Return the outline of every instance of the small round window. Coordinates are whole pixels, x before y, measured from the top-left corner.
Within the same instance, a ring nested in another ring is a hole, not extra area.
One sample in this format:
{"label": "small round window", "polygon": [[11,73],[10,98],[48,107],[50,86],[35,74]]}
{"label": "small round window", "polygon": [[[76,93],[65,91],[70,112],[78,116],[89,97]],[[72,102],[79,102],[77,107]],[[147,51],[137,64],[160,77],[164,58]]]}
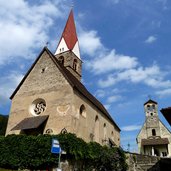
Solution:
{"label": "small round window", "polygon": [[35,99],[37,100],[33,101],[32,105],[31,103],[30,111],[32,114],[36,116],[39,115],[44,112],[46,108],[46,104],[45,100],[41,99]]}

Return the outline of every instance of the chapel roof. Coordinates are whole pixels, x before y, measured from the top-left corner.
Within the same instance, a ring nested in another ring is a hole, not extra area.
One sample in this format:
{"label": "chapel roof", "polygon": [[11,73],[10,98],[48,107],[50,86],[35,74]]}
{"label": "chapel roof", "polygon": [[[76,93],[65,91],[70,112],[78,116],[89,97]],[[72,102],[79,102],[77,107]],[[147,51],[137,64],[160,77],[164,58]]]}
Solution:
{"label": "chapel roof", "polygon": [[168,138],[154,138],[152,139],[143,139],[142,138],[141,143],[143,146],[152,145],[164,145],[169,144]]}
{"label": "chapel roof", "polygon": [[149,103],[157,104],[158,103],[150,99],[148,101],[143,104],[145,105]]}

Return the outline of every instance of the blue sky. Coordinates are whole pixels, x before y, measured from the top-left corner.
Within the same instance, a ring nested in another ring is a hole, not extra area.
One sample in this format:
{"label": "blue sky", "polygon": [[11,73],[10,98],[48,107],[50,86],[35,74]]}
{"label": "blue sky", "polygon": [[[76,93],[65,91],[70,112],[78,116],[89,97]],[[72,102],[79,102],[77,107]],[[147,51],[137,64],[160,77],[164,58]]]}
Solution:
{"label": "blue sky", "polygon": [[[171,52],[170,48],[171,40],[171,1],[167,0],[113,0],[99,1],[95,0],[90,2],[86,1],[74,1],[74,13],[79,40],[81,55],[83,62],[83,82],[87,89],[103,103],[121,129],[121,146],[126,149],[129,142],[131,151],[136,151],[137,147],[135,139],[145,119],[143,105],[148,99],[149,94],[152,99],[158,102],[159,109],[171,106],[170,97],[171,99]],[[72,5],[72,1],[66,0],[48,0],[40,1],[28,0],[30,1],[18,0],[8,2],[0,0],[0,83],[0,113],[7,115],[10,110],[10,102],[9,97],[17,85],[45,45],[48,40],[49,44],[49,49],[54,52],[59,40]],[[168,124],[159,111],[159,118],[169,127]]]}

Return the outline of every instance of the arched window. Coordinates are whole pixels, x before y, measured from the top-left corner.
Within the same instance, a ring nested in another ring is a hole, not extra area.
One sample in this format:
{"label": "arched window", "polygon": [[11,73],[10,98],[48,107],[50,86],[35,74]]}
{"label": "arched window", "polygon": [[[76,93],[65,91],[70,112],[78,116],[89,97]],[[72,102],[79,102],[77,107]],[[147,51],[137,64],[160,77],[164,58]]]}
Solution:
{"label": "arched window", "polygon": [[114,132],[112,130],[111,135],[111,137],[114,142]]}
{"label": "arched window", "polygon": [[62,56],[61,55],[58,59],[58,61],[62,64],[64,64],[64,57]]}
{"label": "arched window", "polygon": [[77,68],[77,59],[74,59],[73,64],[73,68],[76,72]]}
{"label": "arched window", "polygon": [[104,138],[106,141],[107,135],[106,122],[105,124],[104,122]]}
{"label": "arched window", "polygon": [[154,129],[152,129],[152,136],[156,136],[156,130]]}
{"label": "arched window", "polygon": [[80,115],[84,117],[86,117],[86,109],[84,105],[82,104],[80,107]]}
{"label": "arched window", "polygon": [[96,114],[95,120],[94,131],[94,140],[97,142],[99,142],[99,118]]}
{"label": "arched window", "polygon": [[98,119],[98,116],[96,114],[95,121],[95,123]]}

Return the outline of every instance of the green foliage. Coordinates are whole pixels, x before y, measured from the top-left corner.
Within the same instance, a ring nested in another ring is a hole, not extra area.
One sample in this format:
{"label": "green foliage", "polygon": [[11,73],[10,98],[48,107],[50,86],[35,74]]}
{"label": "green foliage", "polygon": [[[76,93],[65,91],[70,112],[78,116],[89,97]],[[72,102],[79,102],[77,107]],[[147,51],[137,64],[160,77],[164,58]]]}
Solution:
{"label": "green foliage", "polygon": [[0,135],[5,135],[6,128],[7,126],[8,116],[2,115],[0,115]]}
{"label": "green foliage", "polygon": [[54,154],[51,154],[51,148],[52,138],[57,138],[59,141],[62,148],[66,153],[66,155],[62,155],[62,160],[67,159],[73,167],[77,164],[77,169],[81,171],[85,170],[86,171],[93,169],[97,171],[101,170],[102,171],[114,171],[112,170],[125,171],[127,167],[125,161],[125,157],[124,153],[121,149],[117,148],[113,148],[103,147],[97,143],[93,142],[87,143],[82,140],[83,139],[77,138],[74,134],[70,134],[48,135],[31,136],[21,135],[9,135],[6,137],[0,137],[0,167],[10,169],[41,169],[52,168],[53,166],[57,166],[58,162],[58,155]]}

